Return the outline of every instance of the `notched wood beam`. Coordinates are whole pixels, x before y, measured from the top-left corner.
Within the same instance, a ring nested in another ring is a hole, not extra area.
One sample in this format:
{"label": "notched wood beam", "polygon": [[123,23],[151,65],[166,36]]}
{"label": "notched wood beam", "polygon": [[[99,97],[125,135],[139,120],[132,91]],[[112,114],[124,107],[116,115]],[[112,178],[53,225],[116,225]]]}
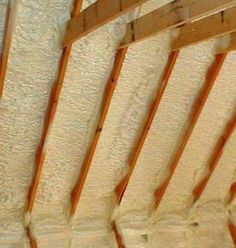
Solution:
{"label": "notched wood beam", "polygon": [[155,203],[155,207],[158,208],[162,199],[173,176],[180,160],[187,144],[195,127],[199,117],[215,82],[220,70],[221,69],[226,57],[226,54],[220,54],[215,56],[215,60],[209,69],[207,73],[205,81],[196,100],[193,105],[187,121],[186,127],[180,139],[178,147],[173,157],[170,161],[166,169],[168,175],[165,179],[163,183],[159,186],[155,192],[155,197],[156,201]]}
{"label": "notched wood beam", "polygon": [[62,45],[63,47],[67,46],[82,37],[95,30],[116,18],[122,15],[140,5],[148,0],[98,0],[83,11],[78,15],[73,18],[68,24],[68,28],[65,34]]}
{"label": "notched wood beam", "polygon": [[128,164],[128,171],[126,175],[120,182],[117,186],[115,190],[116,200],[119,205],[121,201],[128,184],[134,170],[135,166],[143,147],[145,141],[154,118],[159,106],[167,85],[175,64],[178,57],[179,51],[175,51],[170,53],[168,61],[165,69],[161,79],[161,82],[157,90],[156,96],[155,97],[148,111],[146,119],[144,121],[144,125],[140,133],[140,135],[129,157]]}
{"label": "notched wood beam", "polygon": [[97,146],[107,115],[110,105],[114,91],[116,87],[125,57],[128,48],[124,48],[117,51],[115,59],[114,64],[110,77],[107,82],[105,88],[103,96],[101,111],[99,119],[96,130],[90,145],[85,156],[82,167],[81,168],[80,173],[71,195],[71,213],[72,217],[75,214],[78,203],[88,174],[93,157],[96,150]]}
{"label": "notched wood beam", "polygon": [[[135,43],[143,40],[155,34],[178,27],[182,25],[196,20],[202,17],[222,10],[236,4],[236,0],[184,0],[180,1],[174,1],[165,5],[164,6],[145,15],[139,18],[128,24],[126,33],[120,47],[128,46]],[[204,27],[206,33],[208,26]]]}
{"label": "notched wood beam", "polygon": [[3,44],[0,59],[0,97],[2,96],[3,92],[4,84],[7,68],[8,61],[10,49],[12,38],[13,32],[14,30],[15,20],[17,9],[17,1],[15,0],[11,0],[8,6],[6,19],[4,32],[3,39]]}

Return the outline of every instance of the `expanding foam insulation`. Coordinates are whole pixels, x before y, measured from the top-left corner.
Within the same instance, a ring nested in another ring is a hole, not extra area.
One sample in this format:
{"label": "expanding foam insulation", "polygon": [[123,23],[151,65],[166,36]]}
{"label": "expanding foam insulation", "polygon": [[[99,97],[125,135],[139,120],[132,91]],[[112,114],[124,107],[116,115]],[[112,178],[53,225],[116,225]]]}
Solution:
{"label": "expanding foam insulation", "polygon": [[[232,161],[235,135],[231,139],[207,188],[198,204],[191,209],[187,208],[191,190],[204,173],[206,162],[215,143],[232,111],[232,106],[235,101],[235,54],[229,55],[184,153],[160,207],[160,212],[153,213],[153,192],[165,176],[165,168],[171,156],[175,151],[192,105],[204,81],[205,75],[214,58],[215,41],[209,41],[182,50],[173,72],[141,154],[120,206],[116,206],[114,198],[114,189],[128,169],[127,160],[141,130],[144,118],[157,89],[169,54],[169,33],[162,33],[129,48],[118,83],[111,102],[110,108],[73,221],[69,217],[70,194],[80,171],[84,157],[95,131],[101,105],[104,88],[111,71],[116,50],[125,32],[126,23],[170,1],[151,0],[134,10],[102,27],[73,44],[59,103],[46,148],[46,156],[32,215],[28,220],[25,216],[25,207],[29,188],[34,170],[36,151],[39,143],[50,92],[57,76],[61,52],[60,44],[64,33],[66,21],[70,18],[72,0],[19,0],[15,26],[4,87],[4,93],[0,103],[1,114],[0,121],[0,247],[29,247],[25,227],[30,219],[33,234],[37,239],[38,247],[79,247],[83,248],[100,247],[116,247],[110,226],[111,219],[115,217],[128,248],[139,247],[199,247],[210,247],[216,237],[220,248],[232,248],[232,243],[224,223],[229,216],[229,209],[233,210],[230,216],[234,219],[234,206],[225,206],[223,203],[232,182],[235,165]],[[0,34],[2,39],[7,2],[2,0],[0,4]],[[212,234],[211,229],[215,222],[222,237]],[[83,9],[95,1],[83,0]],[[213,240],[207,240],[205,230],[209,233]],[[227,164],[229,169],[223,170]],[[218,179],[222,181],[219,187]],[[200,225],[190,225],[196,222]]]}

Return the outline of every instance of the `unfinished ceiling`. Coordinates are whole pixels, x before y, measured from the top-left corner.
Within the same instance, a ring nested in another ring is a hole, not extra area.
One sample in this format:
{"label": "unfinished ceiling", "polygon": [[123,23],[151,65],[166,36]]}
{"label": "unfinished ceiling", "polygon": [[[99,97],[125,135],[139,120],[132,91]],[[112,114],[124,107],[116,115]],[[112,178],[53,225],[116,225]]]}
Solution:
{"label": "unfinished ceiling", "polygon": [[[20,247],[43,248],[61,247],[98,248],[114,247],[139,248],[231,248],[236,247],[236,148],[236,22],[236,1],[228,0],[175,0],[96,0],[100,5],[93,8],[95,0],[20,0],[16,1],[0,0],[1,59],[0,64],[0,160],[0,248]],[[121,4],[116,12],[115,6]]]}

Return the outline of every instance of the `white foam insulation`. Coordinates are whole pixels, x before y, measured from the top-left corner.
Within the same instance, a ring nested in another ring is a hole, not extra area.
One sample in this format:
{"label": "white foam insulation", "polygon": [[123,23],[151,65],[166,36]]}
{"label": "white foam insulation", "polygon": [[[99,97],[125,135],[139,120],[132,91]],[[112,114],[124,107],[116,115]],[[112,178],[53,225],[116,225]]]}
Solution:
{"label": "white foam insulation", "polygon": [[[104,87],[111,71],[116,50],[125,32],[126,23],[171,1],[167,0],[152,0],[75,42],[72,49],[58,106],[46,147],[46,155],[32,216],[25,213],[28,192],[34,170],[36,151],[39,143],[50,92],[56,77],[61,54],[60,45],[66,22],[70,17],[72,0],[17,0],[17,13],[4,88],[4,93],[0,105],[0,248],[31,247],[25,230],[29,222],[39,248],[69,247],[92,248],[102,248],[117,247],[110,223],[113,218],[117,221],[120,232],[127,248],[159,247],[178,248],[232,248],[233,244],[226,225],[229,216],[236,223],[236,212],[234,202],[229,206],[224,205],[230,186],[235,178],[236,160],[235,150],[236,132],[233,133],[201,199],[191,209],[188,205],[192,189],[203,175],[207,161],[215,144],[231,114],[236,103],[236,54],[232,53],[228,56],[196,126],[158,210],[153,212],[154,197],[153,193],[165,176],[167,163],[175,151],[192,105],[203,85],[206,73],[214,58],[214,53],[219,41],[213,40],[182,49],[130,181],[119,207],[115,204],[114,189],[126,172],[128,167],[127,160],[140,132],[144,118],[157,89],[168,58],[170,36],[168,32],[159,34],[129,48],[92,163],[74,218],[70,219],[69,213],[70,203],[70,195],[80,171],[84,157],[96,128]],[[2,38],[3,33],[7,2],[2,0],[0,4],[0,34]],[[95,1],[83,0],[83,9]]]}

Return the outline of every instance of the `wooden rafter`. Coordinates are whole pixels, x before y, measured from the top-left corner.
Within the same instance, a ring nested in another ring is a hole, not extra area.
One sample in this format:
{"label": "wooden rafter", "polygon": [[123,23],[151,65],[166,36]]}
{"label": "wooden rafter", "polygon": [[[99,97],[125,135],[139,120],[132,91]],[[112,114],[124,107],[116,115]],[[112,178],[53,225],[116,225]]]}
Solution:
{"label": "wooden rafter", "polygon": [[[27,211],[32,212],[33,206],[35,201],[36,193],[38,188],[39,182],[41,176],[45,155],[46,142],[49,134],[50,128],[52,125],[56,111],[61,92],[63,83],[68,62],[72,47],[73,46],[69,46],[63,49],[61,58],[59,66],[59,71],[55,82],[50,95],[48,107],[47,112],[45,116],[43,129],[40,142],[37,150],[35,162],[35,171],[32,180],[28,195],[28,200]],[[77,14],[78,14],[81,8],[83,0],[74,0],[74,7],[72,13],[72,17]]]}
{"label": "wooden rafter", "polygon": [[173,42],[172,49],[178,49],[212,38],[229,33],[236,31],[236,7],[234,7],[213,15],[192,23],[186,25],[180,28],[178,34],[177,38]]}
{"label": "wooden rafter", "polygon": [[[232,5],[232,4],[236,4],[235,0],[185,0],[183,1],[174,1],[135,20],[128,24],[126,34],[120,47],[128,46],[132,44],[143,40],[157,33],[175,28],[179,26],[195,20],[203,16],[208,15],[217,11],[220,11]],[[204,27],[205,32],[207,32],[208,26]]]}
{"label": "wooden rafter", "polygon": [[68,28],[63,41],[63,46],[67,46],[75,41],[80,38],[93,31],[112,20],[122,15],[138,6],[147,1],[147,0],[98,0],[86,9],[78,15],[73,18],[68,24]]}
{"label": "wooden rafter", "polygon": [[115,237],[118,248],[125,248],[125,244],[124,246],[122,238],[119,232],[116,224],[115,221],[112,221],[111,226],[112,224],[112,229]]}
{"label": "wooden rafter", "polygon": [[[229,216],[228,223],[228,229],[230,233],[232,239],[235,247],[236,247],[236,227],[235,225],[231,220]],[[233,182],[230,188],[228,202],[227,200],[228,206],[229,206],[235,198],[236,194],[236,182]]]}
{"label": "wooden rafter", "polygon": [[0,58],[0,97],[2,96],[3,92],[4,84],[7,68],[7,66],[9,54],[12,38],[13,33],[14,29],[15,20],[17,8],[17,1],[15,0],[11,0],[8,6],[7,14],[6,19],[4,34],[3,41],[3,46]]}
{"label": "wooden rafter", "polygon": [[163,183],[159,186],[155,192],[156,204],[157,209],[163,197],[171,179],[176,169],[178,164],[187,144],[197,122],[203,108],[219,73],[220,69],[221,69],[226,57],[226,54],[219,54],[215,56],[215,60],[210,68],[207,73],[206,78],[199,95],[196,100],[189,115],[185,131],[184,132],[180,139],[178,147],[176,152],[168,165],[166,169],[168,173],[168,175]]}
{"label": "wooden rafter", "polygon": [[[234,130],[236,126],[236,112],[234,112],[234,113],[230,120],[227,124],[225,128],[223,133],[218,140],[214,149],[211,156],[207,166],[208,172],[204,178],[197,184],[193,191],[194,202],[198,200],[201,196],[204,190],[220,159],[223,153],[224,148],[226,144]],[[231,188],[231,192],[234,192],[235,187]],[[231,199],[233,196],[233,194],[231,194]]]}
{"label": "wooden rafter", "polygon": [[125,49],[119,49],[117,52],[114,63],[112,71],[110,77],[107,82],[104,93],[103,98],[102,104],[101,111],[95,134],[85,156],[81,170],[77,181],[71,195],[71,215],[73,216],[74,215],[84,186],[90,167],[100,136],[104,125],[105,121],[110,105],[115,88],[117,84],[123,63],[127,52],[127,48],[123,48]]}
{"label": "wooden rafter", "polygon": [[230,219],[228,222],[228,228],[230,233],[235,247],[236,247],[236,227],[231,221]]}
{"label": "wooden rafter", "polygon": [[120,182],[117,186],[115,190],[116,198],[118,205],[121,201],[123,196],[130,179],[136,164],[147,136],[155,115],[157,111],[163,95],[164,95],[165,90],[177,59],[179,52],[180,51],[175,51],[170,53],[168,61],[164,72],[161,81],[160,85],[157,90],[156,96],[153,101],[148,111],[146,120],[145,121],[139,137],[130,155],[128,162],[128,170],[127,174]]}

